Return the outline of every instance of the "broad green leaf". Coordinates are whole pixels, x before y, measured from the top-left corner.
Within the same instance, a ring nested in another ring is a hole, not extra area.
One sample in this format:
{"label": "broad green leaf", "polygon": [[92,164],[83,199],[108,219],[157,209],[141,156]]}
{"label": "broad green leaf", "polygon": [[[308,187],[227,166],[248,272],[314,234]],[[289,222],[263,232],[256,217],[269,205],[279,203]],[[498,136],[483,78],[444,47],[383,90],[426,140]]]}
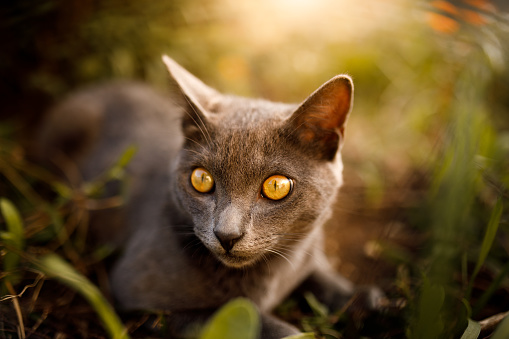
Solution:
{"label": "broad green leaf", "polygon": [[298,334],[285,337],[282,339],[314,339],[316,338],[314,334],[315,333],[302,333]]}
{"label": "broad green leaf", "polygon": [[199,339],[236,339],[240,338],[245,339],[257,339],[260,328],[260,319],[257,311],[251,302],[247,299],[239,298],[231,301],[221,308],[206,325]]}
{"label": "broad green leaf", "polygon": [[94,308],[111,338],[118,339],[125,339],[129,338],[126,328],[123,325],[112,307],[104,297],[96,286],[90,282],[87,278],[78,272],[70,265],[56,254],[48,254],[33,263],[38,269],[47,275],[56,279],[80,293],[91,305]]}
{"label": "broad green leaf", "polygon": [[[7,228],[7,232],[2,232],[1,238],[4,243],[14,249],[20,252],[24,249],[25,243],[22,219],[16,207],[8,200],[4,198],[0,198],[0,211],[5,220]],[[17,268],[19,261],[19,255],[16,253],[8,250],[4,257],[3,269],[7,272],[13,271]],[[14,275],[10,275],[5,278],[14,284],[18,278]]]}
{"label": "broad green leaf", "polygon": [[499,325],[490,339],[505,339],[509,338],[509,315],[506,315],[504,319]]}
{"label": "broad green leaf", "polygon": [[481,329],[481,327],[479,323],[471,319],[468,319],[468,323],[467,327],[462,335],[460,339],[477,339],[480,333]]}

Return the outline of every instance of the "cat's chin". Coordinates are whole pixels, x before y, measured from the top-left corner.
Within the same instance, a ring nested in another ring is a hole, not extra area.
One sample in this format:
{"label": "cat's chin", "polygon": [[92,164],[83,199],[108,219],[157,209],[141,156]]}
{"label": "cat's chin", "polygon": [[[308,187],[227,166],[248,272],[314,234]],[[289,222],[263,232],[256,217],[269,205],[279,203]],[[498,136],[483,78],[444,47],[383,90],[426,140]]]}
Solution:
{"label": "cat's chin", "polygon": [[257,260],[258,259],[254,256],[237,256],[230,254],[218,254],[217,257],[225,266],[233,268],[244,268],[254,264]]}

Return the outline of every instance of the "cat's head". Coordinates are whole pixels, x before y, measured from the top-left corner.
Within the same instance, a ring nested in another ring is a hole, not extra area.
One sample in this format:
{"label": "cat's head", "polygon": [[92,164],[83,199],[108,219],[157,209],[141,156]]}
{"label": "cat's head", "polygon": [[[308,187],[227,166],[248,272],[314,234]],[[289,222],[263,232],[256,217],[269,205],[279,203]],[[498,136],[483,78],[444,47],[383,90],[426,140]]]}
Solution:
{"label": "cat's head", "polygon": [[182,91],[185,114],[182,125],[185,141],[174,170],[174,197],[192,218],[194,232],[204,245],[224,264],[231,267],[243,267],[274,256],[292,257],[293,250],[328,218],[338,189],[342,182],[342,166],[339,150],[343,140],[345,124],[352,106],[353,84],[348,76],[340,75],[329,80],[299,105],[290,105],[223,95],[204,84],[168,57],[163,57],[171,75]]}

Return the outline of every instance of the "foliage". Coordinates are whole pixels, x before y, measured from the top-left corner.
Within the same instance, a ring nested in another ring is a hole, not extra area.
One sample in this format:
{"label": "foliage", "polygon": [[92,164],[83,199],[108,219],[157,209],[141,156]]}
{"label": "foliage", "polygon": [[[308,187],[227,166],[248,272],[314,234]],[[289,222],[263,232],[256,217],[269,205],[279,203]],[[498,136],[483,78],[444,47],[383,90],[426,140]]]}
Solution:
{"label": "foliage", "polygon": [[[95,206],[112,205],[102,198],[100,193],[105,184],[113,180],[124,181],[125,177],[124,169],[136,150],[130,147],[109,170],[92,182],[84,183],[79,187],[73,187],[33,164],[28,165],[25,159],[15,154],[20,150],[15,146],[2,148],[0,174],[11,181],[7,182],[12,185],[8,193],[17,198],[18,203],[26,209],[27,216],[21,217],[21,214],[11,201],[5,198],[0,198],[0,209],[6,228],[1,234],[0,248],[2,252],[2,294],[0,308],[4,315],[9,315],[8,308],[3,302],[12,301],[18,321],[18,335],[23,338],[26,336],[23,320],[26,309],[21,307],[19,301],[22,295],[32,288],[42,291],[44,279],[56,279],[80,293],[96,311],[111,338],[128,338],[127,330],[109,303],[95,284],[89,281],[84,275],[93,272],[94,264],[102,260],[110,252],[108,248],[94,248],[84,245],[86,238],[85,233],[88,226],[88,213],[86,205],[94,202]],[[44,200],[31,186],[36,184],[41,192],[47,190],[48,200]],[[39,291],[32,294],[33,302],[37,302]],[[79,267],[80,273],[60,256],[72,262],[75,267]],[[2,328],[3,333],[6,337],[9,331]],[[8,316],[0,321],[11,321]],[[26,282],[34,278],[32,285]]]}
{"label": "foliage", "polygon": [[126,330],[112,307],[103,296],[97,287],[71,266],[58,256],[54,254],[48,254],[32,262],[33,265],[48,277],[59,279],[62,283],[79,292],[83,295],[95,310],[103,323],[110,337],[117,339],[125,339],[129,338]]}
{"label": "foliage", "polygon": [[235,299],[224,306],[216,313],[205,327],[199,339],[212,339],[216,338],[233,339],[237,338],[256,339],[260,329],[260,320],[257,311],[250,301],[245,299]]}

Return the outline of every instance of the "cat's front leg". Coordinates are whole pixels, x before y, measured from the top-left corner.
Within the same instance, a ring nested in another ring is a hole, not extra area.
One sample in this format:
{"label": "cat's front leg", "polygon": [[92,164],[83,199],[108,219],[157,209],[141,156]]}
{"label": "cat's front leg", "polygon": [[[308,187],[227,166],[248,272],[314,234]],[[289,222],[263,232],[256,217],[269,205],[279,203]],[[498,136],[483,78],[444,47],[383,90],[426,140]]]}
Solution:
{"label": "cat's front leg", "polygon": [[298,329],[290,324],[283,321],[269,314],[261,314],[261,334],[260,339],[280,339],[292,335],[300,333]]}
{"label": "cat's front leg", "polygon": [[356,287],[348,280],[331,269],[322,269],[318,268],[310,274],[310,276],[299,286],[298,291],[300,293],[310,292],[332,312],[338,311],[346,306],[348,310],[355,312],[361,310],[370,312],[379,308],[380,302],[384,295],[382,291],[377,287],[373,286],[362,286]]}
{"label": "cat's front leg", "polygon": [[193,339],[198,338],[204,326],[210,319],[216,310],[217,309],[207,309],[203,310],[198,310],[176,311],[169,314],[166,319],[167,322],[166,327],[166,336],[170,338],[181,339]]}

